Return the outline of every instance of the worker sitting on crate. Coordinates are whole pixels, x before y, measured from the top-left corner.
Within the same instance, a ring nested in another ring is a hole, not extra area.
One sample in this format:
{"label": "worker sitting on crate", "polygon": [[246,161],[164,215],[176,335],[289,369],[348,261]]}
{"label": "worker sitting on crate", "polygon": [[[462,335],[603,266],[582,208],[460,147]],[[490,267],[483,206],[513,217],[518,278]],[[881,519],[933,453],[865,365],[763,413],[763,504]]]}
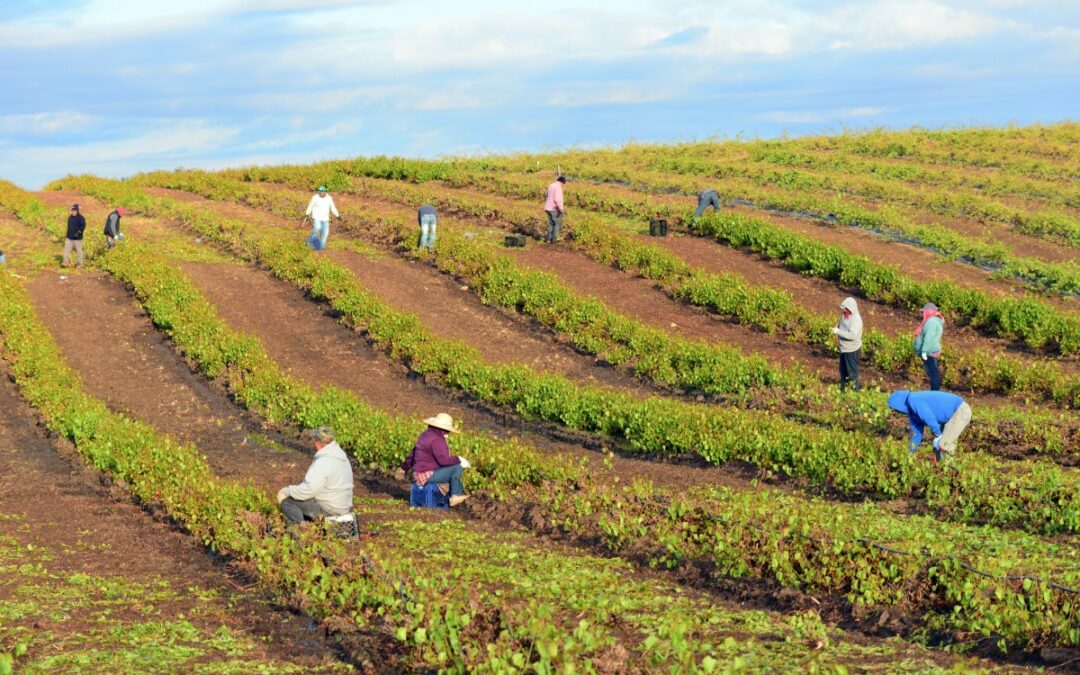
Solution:
{"label": "worker sitting on crate", "polygon": [[700,218],[708,207],[712,206],[714,210],[719,211],[721,204],[719,195],[717,191],[713,189],[708,189],[699,193],[697,207],[695,213],[695,218]]}
{"label": "worker sitting on crate", "polygon": [[315,454],[303,480],[300,484],[283,487],[276,495],[281,511],[290,523],[296,524],[323,519],[337,524],[351,522],[350,528],[358,533],[352,512],[353,498],[353,476],[350,462],[344,451],[335,441],[333,429],[323,426],[305,431],[304,436],[310,440]]}
{"label": "worker sitting on crate", "polygon": [[453,426],[453,419],[448,413],[440,413],[423,421],[429,426],[419,437],[413,449],[403,463],[399,473],[403,478],[405,473],[412,471],[412,483],[419,488],[423,488],[429,483],[438,485],[444,495],[449,491],[449,506],[458,506],[467,499],[462,484],[463,469],[471,467],[468,460],[450,454],[447,439],[448,434],[459,431]]}

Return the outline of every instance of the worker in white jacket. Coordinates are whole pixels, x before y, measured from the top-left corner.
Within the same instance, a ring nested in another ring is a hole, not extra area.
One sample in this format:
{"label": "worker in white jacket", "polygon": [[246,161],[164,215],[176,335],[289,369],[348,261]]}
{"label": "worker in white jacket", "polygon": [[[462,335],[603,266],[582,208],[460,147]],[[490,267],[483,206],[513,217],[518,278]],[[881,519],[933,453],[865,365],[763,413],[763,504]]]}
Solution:
{"label": "worker in white jacket", "polygon": [[353,500],[353,475],[348,457],[334,439],[334,431],[326,426],[309,430],[304,434],[311,440],[315,455],[301,484],[283,487],[277,494],[277,499],[283,514],[290,522],[299,524],[307,520],[316,520],[325,516],[341,516],[351,512]]}
{"label": "worker in white jacket", "polygon": [[840,355],[839,369],[840,373],[840,386],[842,390],[850,385],[857,391],[861,389],[861,385],[859,381],[859,361],[861,354],[863,324],[856,301],[853,297],[848,297],[840,304],[841,316],[836,326],[832,328],[832,333],[837,336],[838,347]]}
{"label": "worker in white jacket", "polygon": [[308,241],[315,250],[322,250],[326,248],[329,233],[330,217],[332,213],[334,217],[341,217],[332,198],[328,193],[325,185],[320,185],[316,194],[312,196],[306,211],[306,215],[312,218],[312,231]]}

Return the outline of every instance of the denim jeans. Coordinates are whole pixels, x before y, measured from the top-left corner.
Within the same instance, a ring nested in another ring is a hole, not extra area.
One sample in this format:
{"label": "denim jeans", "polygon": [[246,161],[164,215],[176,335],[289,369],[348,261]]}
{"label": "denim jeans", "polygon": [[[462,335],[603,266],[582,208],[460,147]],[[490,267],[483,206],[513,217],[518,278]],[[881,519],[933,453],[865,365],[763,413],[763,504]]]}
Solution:
{"label": "denim jeans", "polygon": [[461,479],[463,474],[463,467],[460,464],[438,468],[426,482],[435,484],[450,483],[450,496],[459,495],[463,495],[464,491]]}
{"label": "denim jeans", "polygon": [[420,217],[421,236],[420,239],[420,248],[426,248],[433,251],[436,238],[437,220],[437,216],[432,214],[425,214]]}
{"label": "denim jeans", "polygon": [[699,218],[710,205],[717,211],[720,209],[721,205],[718,193],[714,190],[708,190],[699,196],[698,205],[694,216]]}
{"label": "denim jeans", "polygon": [[939,359],[929,355],[924,362],[924,367],[929,379],[930,385],[930,390],[937,391],[941,389],[941,376],[939,366]]}
{"label": "denim jeans", "polygon": [[325,221],[313,220],[313,224],[311,234],[312,237],[318,237],[320,244],[320,250],[325,249],[327,243],[329,231],[329,221]]}
{"label": "denim jeans", "polygon": [[298,500],[288,497],[280,503],[280,509],[286,518],[290,522],[299,524],[305,520],[316,520],[326,514],[314,499],[304,500]]}
{"label": "denim jeans", "polygon": [[545,240],[552,243],[558,240],[559,235],[563,220],[563,214],[553,211],[546,211],[549,222],[549,229]]}

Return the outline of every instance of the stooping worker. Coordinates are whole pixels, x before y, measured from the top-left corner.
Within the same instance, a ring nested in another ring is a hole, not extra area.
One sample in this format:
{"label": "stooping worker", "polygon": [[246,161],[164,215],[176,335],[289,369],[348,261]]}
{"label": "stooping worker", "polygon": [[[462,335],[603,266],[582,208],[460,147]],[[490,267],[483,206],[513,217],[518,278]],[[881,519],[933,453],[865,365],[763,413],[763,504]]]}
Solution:
{"label": "stooping worker", "polygon": [[545,240],[550,243],[557,241],[563,222],[563,217],[565,213],[563,187],[566,182],[565,176],[559,175],[556,180],[548,185],[544,209],[548,217],[549,228]]}
{"label": "stooping worker", "polygon": [[915,353],[922,359],[929,381],[931,391],[939,391],[941,386],[941,377],[939,365],[939,361],[941,354],[941,342],[944,324],[944,318],[936,304],[927,302],[921,310],[921,323],[915,332],[915,336],[913,344]]}
{"label": "stooping worker", "polygon": [[328,193],[325,185],[320,185],[315,195],[313,195],[306,210],[305,215],[312,218],[312,230],[308,242],[315,250],[320,251],[326,248],[328,239],[331,215],[341,218],[332,197]]}
{"label": "stooping worker", "polygon": [[69,267],[72,249],[76,252],[77,267],[82,267],[84,262],[83,245],[83,239],[86,226],[85,218],[80,212],[79,206],[76,202],[70,207],[67,222],[67,228],[64,245],[62,263],[63,267]]}
{"label": "stooping worker", "polygon": [[436,232],[438,219],[436,210],[434,206],[429,204],[424,204],[418,210],[418,223],[421,231],[419,247],[423,249],[433,250],[436,238]]}
{"label": "stooping worker", "polygon": [[700,218],[710,205],[715,211],[719,211],[721,206],[720,198],[718,192],[714,189],[708,189],[699,193],[697,207],[695,213],[695,218]]}
{"label": "stooping worker", "polygon": [[304,436],[310,440],[314,453],[314,458],[301,483],[284,487],[279,490],[277,498],[281,511],[288,521],[295,524],[316,520],[328,516],[341,516],[351,513],[353,502],[353,476],[350,462],[344,451],[335,440],[333,430],[327,425],[305,431]]}
{"label": "stooping worker", "polygon": [[862,388],[859,379],[859,361],[861,354],[863,324],[856,300],[852,297],[848,297],[840,304],[841,316],[836,326],[832,328],[832,332],[837,338],[839,353],[840,388],[844,389],[850,384],[857,392]]}
{"label": "stooping worker", "polygon": [[127,212],[125,207],[119,207],[109,214],[105,223],[104,234],[106,238],[106,244],[107,248],[111,249],[123,238],[120,232],[120,220]]}
{"label": "stooping worker", "polygon": [[891,409],[907,415],[909,419],[910,429],[909,451],[914,455],[923,438],[924,428],[928,427],[934,435],[932,443],[936,460],[948,465],[954,459],[958,437],[971,421],[971,408],[961,397],[953,393],[937,391],[924,391],[910,392],[903,389],[890,394],[888,404]]}
{"label": "stooping worker", "polygon": [[399,474],[403,477],[406,472],[412,472],[412,482],[421,487],[430,482],[437,485],[448,484],[450,496],[449,503],[452,508],[467,500],[462,483],[463,469],[472,467],[467,460],[450,454],[447,439],[447,435],[458,431],[454,426],[452,417],[446,413],[440,413],[423,421],[429,426],[420,435],[413,449],[403,463]]}

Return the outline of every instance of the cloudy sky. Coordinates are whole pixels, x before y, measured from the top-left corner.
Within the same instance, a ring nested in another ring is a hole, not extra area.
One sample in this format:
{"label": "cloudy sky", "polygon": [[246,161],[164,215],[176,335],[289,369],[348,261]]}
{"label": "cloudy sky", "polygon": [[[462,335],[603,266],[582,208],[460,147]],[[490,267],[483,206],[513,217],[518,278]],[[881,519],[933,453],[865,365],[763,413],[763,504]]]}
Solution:
{"label": "cloudy sky", "polygon": [[0,176],[31,188],[68,173],[89,172],[116,177],[143,170],[310,161],[379,152],[423,157],[646,140],[818,133],[852,128],[1024,123],[1080,119],[1080,0],[550,0],[546,2],[403,0],[3,0],[0,14]]}

